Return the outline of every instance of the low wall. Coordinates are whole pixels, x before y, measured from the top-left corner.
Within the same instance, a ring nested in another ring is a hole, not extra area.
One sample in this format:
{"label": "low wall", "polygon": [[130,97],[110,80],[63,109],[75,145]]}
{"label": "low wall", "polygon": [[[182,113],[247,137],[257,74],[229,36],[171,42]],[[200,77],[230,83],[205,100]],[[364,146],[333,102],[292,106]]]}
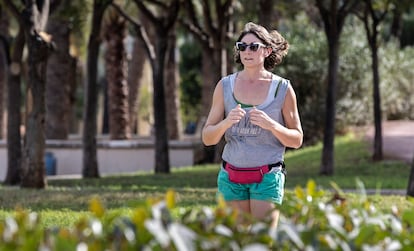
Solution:
{"label": "low wall", "polygon": [[[99,140],[97,144],[97,155],[99,171],[100,175],[105,175],[127,173],[132,173],[140,171],[150,171],[154,170],[155,164],[155,153],[153,140],[149,139],[138,139],[134,140]],[[81,175],[82,171],[82,160],[83,156],[81,140],[47,140],[45,152],[51,152],[56,159],[56,175]],[[195,165],[196,152],[202,146],[200,141],[169,141],[169,155],[171,167],[180,167]],[[0,180],[3,181],[7,173],[7,146],[4,140],[0,142]]]}

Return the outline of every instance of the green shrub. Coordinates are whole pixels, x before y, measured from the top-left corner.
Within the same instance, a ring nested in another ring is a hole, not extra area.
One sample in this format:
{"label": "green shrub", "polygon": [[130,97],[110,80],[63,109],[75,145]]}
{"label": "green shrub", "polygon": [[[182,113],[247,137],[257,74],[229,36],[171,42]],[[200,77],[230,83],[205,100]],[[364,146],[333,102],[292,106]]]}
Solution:
{"label": "green shrub", "polygon": [[[290,21],[284,25],[283,32],[291,45],[288,55],[282,65],[275,69],[276,73],[291,80],[292,85],[295,89],[304,133],[304,142],[308,145],[320,141],[323,136],[327,82],[328,52],[326,37],[323,30],[311,22],[306,15],[298,15],[295,20]],[[351,125],[365,125],[373,122],[373,87],[371,61],[371,52],[367,44],[365,31],[362,23],[355,18],[348,18],[341,35],[339,59],[336,105],[336,127],[337,133],[344,132]],[[379,59],[381,106],[385,119],[413,119],[414,113],[413,79],[414,55],[414,49],[410,47],[400,48],[396,41],[380,41],[379,54]]]}
{"label": "green shrub", "polygon": [[341,250],[410,250],[414,244],[414,211],[400,211],[397,207],[388,212],[382,212],[376,209],[364,195],[363,185],[359,184],[361,195],[358,203],[349,203],[344,194],[333,184],[335,191],[332,196],[319,189],[311,179],[305,189],[297,187],[294,194],[288,197],[285,204],[281,207],[281,217],[278,227],[274,229],[270,218],[263,221],[254,221],[245,216],[249,220],[250,224],[239,224],[240,214],[236,211],[230,210],[221,199],[215,208],[178,209],[179,213],[174,217],[171,212],[175,205],[175,193],[169,190],[163,200],[150,199],[146,205],[135,208],[130,216],[108,213],[98,198],[92,199],[90,203],[90,215],[82,218],[71,227],[52,228],[42,229],[40,219],[36,213],[18,210],[13,217],[7,217],[0,222],[0,250],[57,250],[61,251],[70,250],[197,250]]}
{"label": "green shrub", "polygon": [[385,119],[414,119],[414,85],[413,81],[414,77],[414,47],[406,47],[402,49],[399,48],[398,41],[392,41],[379,48],[379,52],[381,60],[380,64],[381,80],[380,88],[381,88],[382,109]]}

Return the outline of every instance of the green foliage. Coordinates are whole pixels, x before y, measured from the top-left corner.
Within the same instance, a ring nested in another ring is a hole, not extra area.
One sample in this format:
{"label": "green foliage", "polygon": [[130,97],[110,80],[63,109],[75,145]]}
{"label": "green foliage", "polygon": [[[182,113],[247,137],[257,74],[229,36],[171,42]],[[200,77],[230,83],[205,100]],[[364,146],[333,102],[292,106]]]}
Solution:
{"label": "green foliage", "polygon": [[181,57],[180,61],[180,78],[181,76],[180,90],[181,96],[180,94],[181,109],[183,121],[185,125],[191,122],[196,122],[198,118],[200,111],[201,107],[201,83],[202,85],[201,76],[201,49],[198,43],[197,43],[191,39],[185,39],[180,47],[180,53]]}
{"label": "green foliage", "polygon": [[[304,131],[304,141],[306,145],[314,144],[322,139],[325,111],[326,88],[328,60],[328,49],[324,32],[310,21],[306,15],[298,15],[295,19],[284,24],[283,29],[287,29],[285,33],[290,45],[289,53],[282,65],[276,68],[276,72],[290,80],[297,93],[298,106]],[[343,30],[341,38],[339,61],[336,112],[336,129],[338,134],[347,130],[351,125],[364,125],[373,122],[373,104],[372,91],[373,87],[371,61],[371,53],[367,44],[365,31],[361,22],[354,18],[349,18]],[[413,57],[413,50],[410,46],[401,50],[395,41],[381,43],[379,59],[381,88],[382,108],[385,118],[394,119],[410,119],[413,115],[413,87],[412,83],[414,62]]]}
{"label": "green foliage", "polygon": [[414,119],[414,86],[413,82],[414,76],[414,47],[407,47],[400,49],[397,41],[392,41],[379,48],[379,56],[381,59],[380,69],[381,75],[381,82],[380,86],[381,90],[382,110],[386,119]]}
{"label": "green foliage", "polygon": [[[323,31],[311,23],[307,16],[300,15],[289,25],[289,29],[286,33],[286,37],[291,45],[288,56],[282,66],[276,69],[283,76],[289,78],[297,93],[297,98],[306,144],[312,144],[320,140],[323,134],[324,115],[327,83],[328,49],[325,35]],[[363,28],[358,24],[348,24],[344,29],[341,42],[338,75],[338,82],[336,112],[337,131],[341,132],[350,125],[365,124],[372,117],[370,111],[371,101],[369,93],[371,84],[366,80],[370,67],[369,61],[370,57]]]}
{"label": "green foliage", "polygon": [[350,203],[337,186],[332,186],[338,190],[332,195],[327,197],[323,192],[317,190],[315,183],[310,180],[305,191],[298,186],[295,190],[295,196],[287,199],[285,204],[282,209],[283,215],[282,223],[279,229],[279,237],[280,242],[284,243],[284,250],[307,250],[311,248],[318,250],[409,250],[414,243],[413,229],[411,223],[414,212],[413,210],[402,211],[394,207],[384,211],[377,210],[373,204],[363,193],[358,202]]}
{"label": "green foliage", "polygon": [[298,15],[296,19],[288,25],[290,27],[285,36],[290,45],[289,52],[282,65],[275,69],[276,73],[291,80],[291,83],[295,89],[298,102],[298,107],[304,132],[304,140],[305,144],[313,144],[323,137],[323,128],[322,126],[324,118],[324,108],[325,96],[325,81],[328,58],[320,55],[327,55],[326,39],[324,33],[309,23],[309,19],[303,15]]}
{"label": "green foliage", "polygon": [[[349,202],[338,186],[333,183],[334,193],[330,194],[318,189],[317,185],[313,180],[309,180],[305,188],[298,186],[281,207],[281,217],[277,228],[270,216],[261,221],[257,221],[238,211],[227,207],[226,203],[219,198],[217,207],[208,207],[184,209],[176,216],[171,213],[175,206],[176,195],[174,191],[168,189],[163,199],[148,199],[146,204],[134,208],[130,215],[114,214],[107,211],[98,196],[90,200],[89,207],[89,214],[81,218],[72,226],[43,228],[38,214],[23,210],[17,210],[14,216],[9,216],[0,221],[0,250],[115,250],[119,251],[128,250],[299,250],[409,250],[414,244],[414,210],[401,210],[396,207],[383,211],[377,210],[364,193],[356,203]],[[360,182],[361,192],[364,186]],[[246,219],[241,223],[242,218]]]}

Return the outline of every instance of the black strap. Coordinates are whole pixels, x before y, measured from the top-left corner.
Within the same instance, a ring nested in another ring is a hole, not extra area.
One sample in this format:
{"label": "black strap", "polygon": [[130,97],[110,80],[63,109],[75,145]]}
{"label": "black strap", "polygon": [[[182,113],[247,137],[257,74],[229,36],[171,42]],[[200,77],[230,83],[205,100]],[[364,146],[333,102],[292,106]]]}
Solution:
{"label": "black strap", "polygon": [[[285,165],[284,161],[279,161],[279,162],[271,164],[268,165],[268,171],[270,171],[273,167],[277,167],[281,166],[282,172],[286,175],[287,172],[286,171]],[[222,163],[225,170],[227,163],[227,162],[223,160]]]}

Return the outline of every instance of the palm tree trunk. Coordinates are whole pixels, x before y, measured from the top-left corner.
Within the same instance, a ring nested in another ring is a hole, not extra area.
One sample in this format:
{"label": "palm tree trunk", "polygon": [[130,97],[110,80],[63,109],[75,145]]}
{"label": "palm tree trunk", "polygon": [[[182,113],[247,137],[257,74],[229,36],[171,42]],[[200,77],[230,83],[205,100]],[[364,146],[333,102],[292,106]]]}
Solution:
{"label": "palm tree trunk", "polygon": [[69,42],[70,30],[68,22],[53,18],[48,25],[48,31],[53,37],[54,42],[57,48],[50,56],[48,60],[46,91],[46,138],[51,139],[67,139],[69,132],[70,106],[70,99],[71,83],[70,83],[72,71],[71,71],[73,59],[69,53]]}
{"label": "palm tree trunk", "polygon": [[[166,79],[165,83],[167,115],[167,123],[168,127],[169,139],[177,140],[181,138],[182,126],[181,121],[179,100],[179,96],[178,91],[179,91],[178,80],[178,66],[176,56],[176,34],[171,34],[169,38],[169,46],[167,55],[166,72]],[[175,31],[172,32],[175,33]]]}
{"label": "palm tree trunk", "polygon": [[126,20],[115,11],[112,11],[106,21],[105,30],[105,36],[107,47],[105,57],[106,77],[108,101],[109,129],[111,139],[129,139],[131,136],[129,117],[128,94],[127,71],[126,52],[124,44],[124,40],[126,35]]}
{"label": "palm tree trunk", "polygon": [[139,132],[138,115],[138,107],[140,100],[140,88],[142,80],[143,71],[145,62],[147,61],[147,57],[143,55],[145,55],[145,51],[143,47],[144,46],[142,41],[136,38],[133,43],[133,47],[131,55],[131,59],[128,65],[128,73],[129,103],[129,112],[130,124],[131,132],[136,134]]}

